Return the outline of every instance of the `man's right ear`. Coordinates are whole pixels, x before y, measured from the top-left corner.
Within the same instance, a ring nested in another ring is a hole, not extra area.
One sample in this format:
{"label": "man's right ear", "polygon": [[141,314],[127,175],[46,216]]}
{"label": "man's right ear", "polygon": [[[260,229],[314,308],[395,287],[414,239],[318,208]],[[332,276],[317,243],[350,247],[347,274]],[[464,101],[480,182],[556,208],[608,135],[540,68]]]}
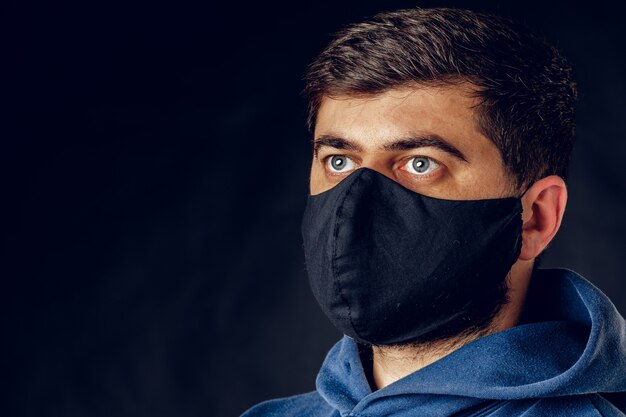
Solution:
{"label": "man's right ear", "polygon": [[555,236],[560,227],[567,202],[567,190],[565,182],[560,176],[550,175],[534,183],[522,198],[523,211],[522,216],[523,221],[522,232],[523,243],[519,260],[531,260],[535,258],[545,249]]}

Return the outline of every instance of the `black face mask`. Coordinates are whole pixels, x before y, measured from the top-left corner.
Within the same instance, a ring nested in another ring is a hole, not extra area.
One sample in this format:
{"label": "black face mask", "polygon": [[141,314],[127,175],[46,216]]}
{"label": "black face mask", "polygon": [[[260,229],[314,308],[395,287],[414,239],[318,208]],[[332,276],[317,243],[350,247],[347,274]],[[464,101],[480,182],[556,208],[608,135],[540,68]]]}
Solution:
{"label": "black face mask", "polygon": [[519,198],[472,200],[447,200],[429,197],[413,192],[373,170],[361,167],[333,188],[318,195],[309,196],[302,224],[306,264],[311,286],[315,296],[325,313],[340,331],[362,343],[386,345],[446,338],[487,324],[506,298],[506,276],[521,251],[522,204]]}

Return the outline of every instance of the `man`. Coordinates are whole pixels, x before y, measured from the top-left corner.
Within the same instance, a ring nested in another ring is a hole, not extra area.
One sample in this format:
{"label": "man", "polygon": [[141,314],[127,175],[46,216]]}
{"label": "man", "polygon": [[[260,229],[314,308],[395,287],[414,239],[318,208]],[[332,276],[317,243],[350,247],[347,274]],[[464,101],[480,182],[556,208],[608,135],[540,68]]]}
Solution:
{"label": "man", "polygon": [[306,92],[310,101],[309,124],[315,134],[309,198],[303,222],[305,257],[312,289],[328,318],[346,335],[330,351],[318,375],[315,392],[263,403],[249,410],[244,416],[623,416],[626,409],[626,322],[601,292],[572,270],[537,268],[537,259],[558,232],[567,202],[567,167],[572,147],[576,90],[568,65],[556,50],[522,28],[498,17],[452,9],[411,9],[377,15],[372,20],[351,26],[339,33],[308,70]]}

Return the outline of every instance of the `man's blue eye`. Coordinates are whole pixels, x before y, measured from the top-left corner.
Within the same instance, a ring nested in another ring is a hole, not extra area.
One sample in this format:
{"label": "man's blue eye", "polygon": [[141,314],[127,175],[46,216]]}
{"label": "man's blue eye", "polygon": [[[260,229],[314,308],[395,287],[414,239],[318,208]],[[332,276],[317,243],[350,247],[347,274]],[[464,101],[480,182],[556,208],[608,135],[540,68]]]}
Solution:
{"label": "man's blue eye", "polygon": [[411,159],[408,163],[408,171],[414,174],[421,175],[426,174],[438,168],[439,164],[432,159],[428,157],[419,156]]}
{"label": "man's blue eye", "polygon": [[355,163],[348,157],[344,155],[334,155],[329,157],[327,163],[328,167],[331,171],[339,173],[348,171],[354,169]]}

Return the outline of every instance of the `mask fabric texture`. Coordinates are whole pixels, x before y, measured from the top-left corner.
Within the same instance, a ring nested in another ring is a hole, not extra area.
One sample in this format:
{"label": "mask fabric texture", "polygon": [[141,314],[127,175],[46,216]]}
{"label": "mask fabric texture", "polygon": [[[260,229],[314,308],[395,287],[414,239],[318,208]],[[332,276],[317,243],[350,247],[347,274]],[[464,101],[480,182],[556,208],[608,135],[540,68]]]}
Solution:
{"label": "mask fabric texture", "polygon": [[341,332],[361,343],[384,345],[430,340],[452,336],[488,324],[500,305],[506,301],[506,276],[521,251],[522,209],[521,200],[514,197],[478,200],[448,200],[428,197],[409,190],[374,170],[361,167],[330,190],[308,197],[302,225],[306,266],[312,290],[323,311]]}

